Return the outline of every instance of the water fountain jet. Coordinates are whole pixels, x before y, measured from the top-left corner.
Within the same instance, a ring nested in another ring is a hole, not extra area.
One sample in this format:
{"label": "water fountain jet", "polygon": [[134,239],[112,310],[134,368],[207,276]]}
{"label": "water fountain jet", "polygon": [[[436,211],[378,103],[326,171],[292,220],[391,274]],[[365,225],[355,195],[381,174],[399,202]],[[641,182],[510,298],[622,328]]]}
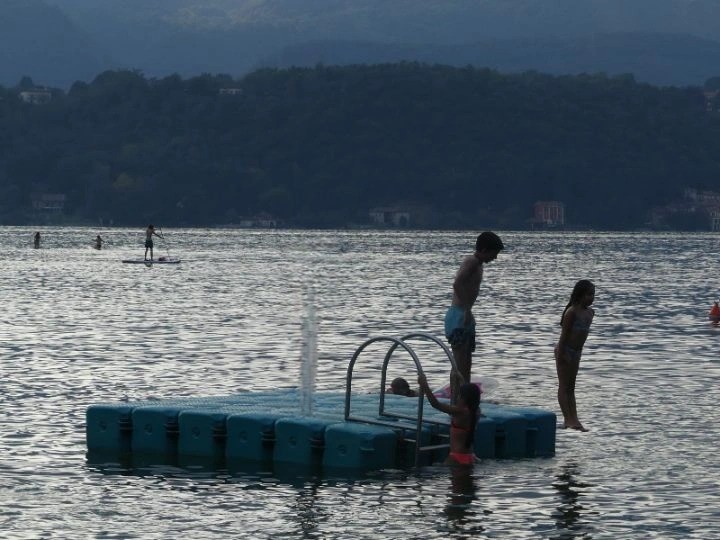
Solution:
{"label": "water fountain jet", "polygon": [[312,288],[308,288],[306,296],[306,303],[305,314],[302,321],[302,340],[300,371],[300,411],[303,416],[312,416],[313,412],[313,399],[315,388],[317,369],[317,327],[316,312],[314,302],[314,292]]}

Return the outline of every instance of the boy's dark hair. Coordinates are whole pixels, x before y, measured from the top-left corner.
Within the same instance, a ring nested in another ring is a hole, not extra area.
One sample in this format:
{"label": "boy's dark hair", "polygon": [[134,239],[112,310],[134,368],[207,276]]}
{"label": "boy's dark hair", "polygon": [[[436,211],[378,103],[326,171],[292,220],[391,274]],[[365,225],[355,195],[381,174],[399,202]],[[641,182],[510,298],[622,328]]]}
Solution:
{"label": "boy's dark hair", "polygon": [[477,237],[476,244],[476,251],[481,251],[485,250],[492,251],[501,251],[504,247],[503,243],[497,234],[487,231],[482,233]]}

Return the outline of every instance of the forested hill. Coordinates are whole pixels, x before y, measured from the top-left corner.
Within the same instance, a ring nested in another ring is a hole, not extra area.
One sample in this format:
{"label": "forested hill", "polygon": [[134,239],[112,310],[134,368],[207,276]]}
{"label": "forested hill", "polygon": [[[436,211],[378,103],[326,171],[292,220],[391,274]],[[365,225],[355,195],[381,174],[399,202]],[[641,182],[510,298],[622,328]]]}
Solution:
{"label": "forested hill", "polygon": [[362,42],[345,40],[337,41],[318,40],[290,45],[262,59],[259,64],[265,67],[291,67],[313,66],[319,63],[337,65],[372,64],[412,60],[432,64],[436,63],[462,67],[469,65],[494,69],[506,73],[520,73],[529,70],[558,75],[602,72],[613,75],[630,73],[639,81],[661,86],[676,86],[697,85],[720,71],[720,42],[681,34],[601,33],[581,37],[497,39],[478,40],[471,43],[444,45],[411,45],[392,43]]}
{"label": "forested hill", "polygon": [[707,112],[701,88],[658,88],[635,82],[631,77],[577,76],[555,77],[536,73],[508,76],[493,71],[412,64],[383,65],[256,71],[237,81],[227,76],[206,75],[185,80],[177,76],[153,80],[131,71],[105,72],[90,84],[76,83],[66,95],[58,92],[48,104],[34,105],[18,100],[19,88],[0,88],[0,222],[14,223],[30,221],[32,194],[39,192],[66,194],[65,219],[137,224],[151,221],[171,225],[208,225],[237,222],[241,217],[267,212],[291,226],[338,226],[367,224],[369,208],[380,206],[411,207],[417,225],[431,227],[526,227],[535,200],[563,200],[570,225],[603,228],[642,227],[652,206],[672,202],[686,186],[720,190],[720,118]]}

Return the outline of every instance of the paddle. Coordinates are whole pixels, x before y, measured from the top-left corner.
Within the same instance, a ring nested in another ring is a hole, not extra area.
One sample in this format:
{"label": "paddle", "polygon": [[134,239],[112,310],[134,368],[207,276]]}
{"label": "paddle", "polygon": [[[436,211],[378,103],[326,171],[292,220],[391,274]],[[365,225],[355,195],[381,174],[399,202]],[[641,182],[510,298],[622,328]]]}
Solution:
{"label": "paddle", "polygon": [[171,258],[169,251],[169,246],[165,238],[164,239],[164,234],[161,227],[159,227],[160,233],[160,238],[164,240],[164,244],[166,248],[167,256],[168,254],[168,259],[172,259]]}

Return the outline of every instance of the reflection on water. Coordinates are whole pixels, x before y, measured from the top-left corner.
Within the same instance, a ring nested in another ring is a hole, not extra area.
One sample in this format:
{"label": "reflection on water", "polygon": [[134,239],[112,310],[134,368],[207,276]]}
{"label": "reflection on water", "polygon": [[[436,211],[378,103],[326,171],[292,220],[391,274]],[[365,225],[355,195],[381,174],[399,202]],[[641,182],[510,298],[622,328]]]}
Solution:
{"label": "reflection on water", "polygon": [[481,524],[476,522],[475,517],[477,510],[473,505],[477,491],[475,473],[472,468],[453,466],[449,466],[448,470],[451,481],[450,490],[445,508],[445,512],[448,522],[449,531],[479,534],[484,530]]}
{"label": "reflection on water", "polygon": [[307,483],[299,490],[291,507],[300,530],[305,535],[311,536],[320,534],[319,525],[320,522],[325,521],[322,508],[318,508],[318,492],[321,484],[317,482]]}
{"label": "reflection on water", "polygon": [[590,486],[578,481],[579,472],[576,463],[570,462],[562,466],[554,486],[557,491],[560,502],[557,511],[557,527],[559,534],[553,538],[591,538],[589,532],[585,531],[584,522],[588,521],[588,516],[584,516],[581,495],[582,490]]}
{"label": "reflection on water", "polygon": [[[172,255],[184,259],[178,266],[121,265],[120,260],[142,255],[142,229],[43,228],[41,250],[31,248],[33,229],[0,227],[0,361],[2,368],[0,451],[0,525],[6,537],[277,538],[662,538],[703,539],[720,537],[717,452],[719,391],[718,330],[706,318],[717,295],[716,235],[573,233],[501,233],[507,249],[487,269],[476,311],[479,346],[473,362],[474,374],[498,381],[492,399],[557,411],[553,346],[559,332],[558,321],[574,282],[583,277],[596,283],[596,316],[581,362],[576,391],[579,413],[590,433],[557,432],[557,456],[551,460],[483,461],[468,476],[456,477],[448,467],[380,471],[352,476],[271,464],[226,468],[226,464],[85,456],[84,409],[93,403],[179,396],[216,395],[298,385],[306,285],[314,283],[317,324],[317,390],[344,391],[347,364],[358,346],[371,336],[399,336],[420,330],[441,337],[454,274],[463,255],[472,251],[474,233],[450,232],[164,230]],[[383,353],[367,352],[353,377],[353,390],[378,392]],[[448,364],[438,347],[414,347],[433,387],[445,385]],[[388,375],[406,376],[409,364],[390,364]],[[98,232],[107,242],[102,251],[91,248]]]}

